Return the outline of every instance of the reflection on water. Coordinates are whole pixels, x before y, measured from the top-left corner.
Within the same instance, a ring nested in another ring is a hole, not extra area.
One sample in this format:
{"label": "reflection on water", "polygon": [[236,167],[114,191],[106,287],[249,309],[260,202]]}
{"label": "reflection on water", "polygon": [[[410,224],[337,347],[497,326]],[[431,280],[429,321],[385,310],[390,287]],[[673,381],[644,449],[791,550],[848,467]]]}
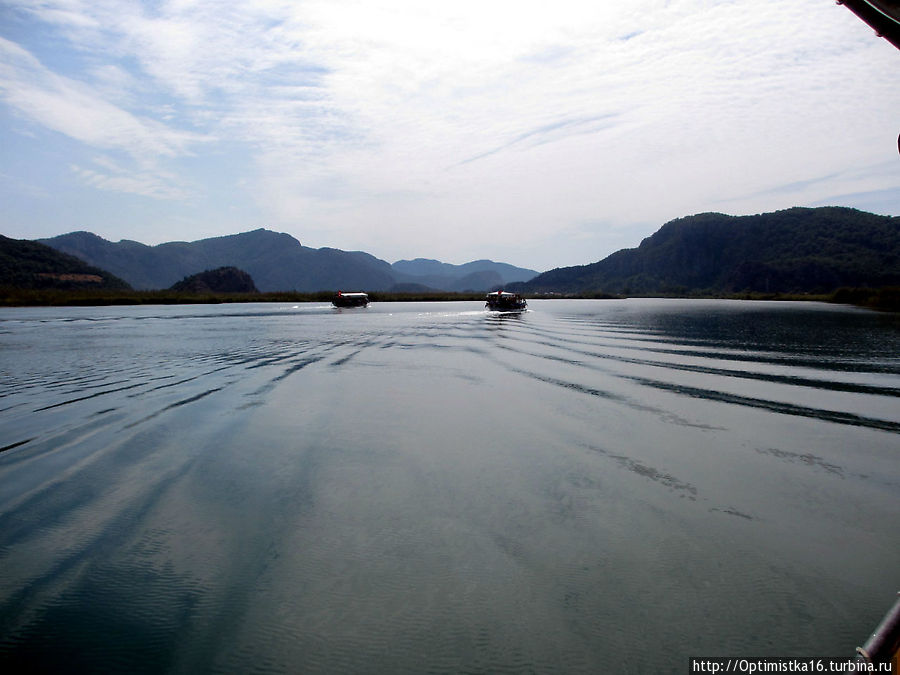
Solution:
{"label": "reflection on water", "polygon": [[366,309],[342,312],[324,304],[1,310],[0,319],[0,666],[54,671],[215,672],[684,672],[689,655],[849,655],[878,622],[898,588],[900,509],[900,328],[896,316],[816,304],[633,300],[625,301],[533,301],[523,314],[497,315],[473,303],[372,304]]}

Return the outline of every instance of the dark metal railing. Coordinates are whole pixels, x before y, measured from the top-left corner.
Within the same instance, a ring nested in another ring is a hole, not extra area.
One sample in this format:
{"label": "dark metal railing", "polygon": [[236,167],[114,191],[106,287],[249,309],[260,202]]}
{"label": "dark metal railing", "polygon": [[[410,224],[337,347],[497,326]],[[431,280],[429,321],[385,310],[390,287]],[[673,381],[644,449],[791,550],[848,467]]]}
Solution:
{"label": "dark metal railing", "polygon": [[900,596],[862,648],[857,646],[858,659],[871,663],[894,661],[894,673],[898,672],[898,652],[900,652]]}

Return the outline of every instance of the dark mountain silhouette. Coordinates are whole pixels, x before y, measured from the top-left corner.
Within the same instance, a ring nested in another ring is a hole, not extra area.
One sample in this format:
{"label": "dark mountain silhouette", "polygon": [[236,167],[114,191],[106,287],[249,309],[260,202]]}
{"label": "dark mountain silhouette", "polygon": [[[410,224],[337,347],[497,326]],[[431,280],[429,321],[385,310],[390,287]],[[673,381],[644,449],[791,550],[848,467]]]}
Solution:
{"label": "dark mountain silhouette", "polygon": [[290,235],[263,230],[191,242],[172,242],[151,247],[132,241],[110,242],[88,232],[76,232],[41,241],[56,249],[75,256],[142,289],[167,288],[185,277],[220,267],[236,267],[250,274],[260,291],[295,290],[309,292],[347,288],[375,291],[410,288],[452,291],[489,290],[501,286],[522,292],[657,294],[766,292],[773,293],[826,293],[843,286],[877,287],[900,284],[900,218],[877,215],[843,207],[795,208],[761,215],[736,217],[711,212],[670,221],[634,249],[621,250],[594,264],[558,269],[532,277],[536,272],[484,259],[456,266],[429,259],[401,260],[392,265],[366,253],[304,247]]}
{"label": "dark mountain silhouette", "polygon": [[126,282],[104,270],[89,265],[77,258],[60,252],[46,245],[33,241],[13,239],[0,235],[0,285],[22,289],[80,289],[85,288],[119,290],[131,288]]}
{"label": "dark mountain silhouette", "polygon": [[900,284],[900,218],[878,215],[843,207],[797,208],[765,214],[738,217],[715,213],[708,213],[672,220],[643,241],[638,248],[621,250],[594,264],[551,270],[512,288],[526,292],[584,293],[598,291],[625,294],[733,293],[738,292],[825,293],[843,286],[884,286]]}
{"label": "dark mountain silhouette", "polygon": [[460,292],[488,290],[501,287],[505,285],[502,277],[499,272],[492,270],[481,270],[466,275],[458,279],[447,285],[447,290]]}
{"label": "dark mountain silhouette", "polygon": [[260,291],[295,290],[309,292],[339,288],[365,288],[369,290],[384,290],[395,284],[389,264],[363,252],[347,252],[329,248],[313,249],[305,246],[289,235],[260,229],[250,232],[189,242],[173,242],[150,246],[131,241],[110,242],[89,232],[76,232],[40,241],[117,274],[139,289],[167,288],[187,276],[219,267],[236,267],[250,273]]}
{"label": "dark mountain silhouette", "polygon": [[527,281],[538,275],[537,271],[483,259],[459,265],[455,265],[430,259],[419,258],[412,260],[400,260],[391,265],[400,282],[414,282],[431,288],[451,291],[490,290],[509,283]]}
{"label": "dark mountain silhouette", "polygon": [[259,293],[251,276],[245,272],[235,267],[221,267],[213,270],[208,270],[186,278],[170,287],[174,291],[193,293]]}
{"label": "dark mountain silhouette", "polygon": [[[304,246],[290,235],[261,229],[250,232],[189,242],[171,242],[153,246],[126,240],[114,243],[88,232],[75,232],[39,241],[118,275],[139,289],[167,288],[187,276],[219,267],[236,267],[250,274],[261,292],[298,290],[308,292],[346,288],[374,291],[394,289],[398,284],[449,291],[462,290],[488,290],[509,280],[526,280],[535,276],[537,272],[487,260],[476,261],[462,265],[453,265],[432,261],[400,261],[393,266],[364,252],[349,252],[331,248],[314,249]],[[437,270],[435,274],[419,271],[427,268]]]}

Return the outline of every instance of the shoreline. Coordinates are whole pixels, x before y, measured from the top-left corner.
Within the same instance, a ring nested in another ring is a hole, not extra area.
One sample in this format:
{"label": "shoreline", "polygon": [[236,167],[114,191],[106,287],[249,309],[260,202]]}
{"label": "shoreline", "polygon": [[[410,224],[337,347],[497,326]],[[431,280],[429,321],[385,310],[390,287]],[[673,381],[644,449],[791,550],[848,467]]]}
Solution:
{"label": "shoreline", "polygon": [[[132,291],[73,289],[69,290],[49,289],[37,290],[0,288],[0,307],[149,305],[299,302],[330,302],[334,294],[328,290],[312,293],[294,292],[238,293],[216,293],[194,294],[167,290],[155,291]],[[565,294],[561,293],[537,293],[525,296],[529,299],[624,299],[628,297],[678,298],[683,299],[720,299],[770,301],[807,301],[846,304],[887,312],[900,312],[900,287],[880,288],[841,288],[826,294],[764,293],[702,294],[655,294],[623,296],[597,292]],[[421,292],[399,293],[374,291],[368,293],[372,302],[422,302],[475,301],[484,300],[484,293]]]}

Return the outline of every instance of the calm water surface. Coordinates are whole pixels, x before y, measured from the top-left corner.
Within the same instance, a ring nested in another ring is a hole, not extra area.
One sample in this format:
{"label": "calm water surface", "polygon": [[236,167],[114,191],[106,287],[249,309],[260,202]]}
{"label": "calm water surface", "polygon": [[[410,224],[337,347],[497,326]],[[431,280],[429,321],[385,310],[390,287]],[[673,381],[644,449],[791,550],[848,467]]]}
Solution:
{"label": "calm water surface", "polygon": [[624,301],[534,301],[525,315],[486,314],[480,303],[380,304],[352,311],[314,305],[0,309],[0,671],[23,666],[57,672],[684,673],[691,655],[847,655],[866,639],[900,588],[900,326],[895,316],[820,304],[632,300]]}

